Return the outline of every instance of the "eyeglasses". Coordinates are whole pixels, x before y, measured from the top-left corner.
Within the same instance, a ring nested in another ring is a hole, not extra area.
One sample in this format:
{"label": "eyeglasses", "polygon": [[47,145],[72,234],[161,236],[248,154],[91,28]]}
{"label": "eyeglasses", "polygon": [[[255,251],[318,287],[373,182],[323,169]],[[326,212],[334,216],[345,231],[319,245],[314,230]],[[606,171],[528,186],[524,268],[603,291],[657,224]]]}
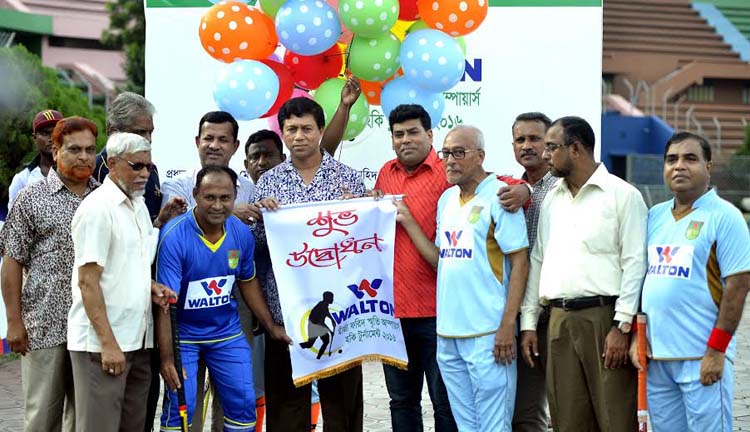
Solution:
{"label": "eyeglasses", "polygon": [[150,163],[135,162],[135,163],[123,158],[119,157],[117,158],[124,161],[130,166],[132,170],[137,172],[143,170],[144,168],[148,170],[149,173],[154,171],[154,164]]}
{"label": "eyeglasses", "polygon": [[441,159],[446,160],[451,156],[456,160],[464,159],[466,157],[466,153],[483,151],[481,149],[467,150],[461,149],[457,149],[452,151],[448,150],[442,150],[438,151],[438,155]]}
{"label": "eyeglasses", "polygon": [[565,143],[561,144],[551,143],[547,143],[544,148],[544,151],[551,153],[558,149],[559,148],[569,145]]}

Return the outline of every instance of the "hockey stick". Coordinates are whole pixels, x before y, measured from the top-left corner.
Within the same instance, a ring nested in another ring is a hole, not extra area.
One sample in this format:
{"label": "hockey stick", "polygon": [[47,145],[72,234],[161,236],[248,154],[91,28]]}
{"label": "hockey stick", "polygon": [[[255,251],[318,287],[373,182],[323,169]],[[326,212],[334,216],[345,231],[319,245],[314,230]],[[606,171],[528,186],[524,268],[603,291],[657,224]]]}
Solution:
{"label": "hockey stick", "polygon": [[647,317],[643,314],[637,314],[637,337],[638,357],[641,368],[638,373],[638,397],[637,402],[638,432],[647,432],[648,428],[648,415],[647,392],[647,340],[646,329]]}
{"label": "hockey stick", "polygon": [[185,395],[183,370],[181,357],[180,342],[177,319],[177,298],[173,297],[169,299],[169,304],[172,339],[172,345],[174,357],[174,364],[178,377],[180,385],[176,390],[178,399],[178,410],[180,418],[180,422],[181,432],[189,432],[187,408]]}

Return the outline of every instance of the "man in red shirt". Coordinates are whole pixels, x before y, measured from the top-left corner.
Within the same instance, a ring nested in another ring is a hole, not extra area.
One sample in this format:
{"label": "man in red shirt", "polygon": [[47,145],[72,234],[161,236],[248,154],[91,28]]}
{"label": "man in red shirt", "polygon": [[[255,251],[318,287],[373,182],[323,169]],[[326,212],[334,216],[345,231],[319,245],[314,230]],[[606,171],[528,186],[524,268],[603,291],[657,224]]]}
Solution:
{"label": "man in red shirt", "polygon": [[[423,428],[421,404],[422,385],[425,375],[434,411],[436,432],[457,431],[451,411],[446,390],[439,371],[436,359],[436,272],[428,262],[424,260],[401,225],[396,226],[394,279],[395,315],[400,319],[409,361],[408,370],[401,370],[384,364],[386,384],[391,399],[390,406],[393,432],[421,432]],[[404,201],[416,221],[427,236],[435,240],[437,203],[442,193],[450,186],[447,182],[443,164],[433,148],[433,137],[430,118],[427,112],[419,105],[399,105],[389,114],[389,124],[392,136],[392,147],[397,157],[388,162],[381,168],[374,188],[386,194],[405,194]],[[511,178],[501,177],[504,182],[513,185],[500,198],[505,207],[517,209],[529,198],[530,193],[526,186]]]}

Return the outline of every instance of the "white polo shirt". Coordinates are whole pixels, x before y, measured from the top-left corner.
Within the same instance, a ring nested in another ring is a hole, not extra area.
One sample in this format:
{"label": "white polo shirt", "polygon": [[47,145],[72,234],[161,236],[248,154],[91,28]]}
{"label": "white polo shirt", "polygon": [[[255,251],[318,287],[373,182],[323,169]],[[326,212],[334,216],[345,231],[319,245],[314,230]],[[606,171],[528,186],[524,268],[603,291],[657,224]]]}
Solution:
{"label": "white polo shirt", "polygon": [[101,352],[101,343],[85,311],[78,282],[78,268],[88,263],[95,263],[103,268],[100,284],[106,307],[106,314],[120,348],[124,352],[153,347],[152,335],[151,292],[151,264],[154,258],[158,239],[158,229],[153,228],[143,197],[130,200],[108,176],[101,186],[86,198],[75,213],[72,223],[72,235],[75,253],[74,267],[72,277],[72,305],[69,313],[67,338],[69,351]]}

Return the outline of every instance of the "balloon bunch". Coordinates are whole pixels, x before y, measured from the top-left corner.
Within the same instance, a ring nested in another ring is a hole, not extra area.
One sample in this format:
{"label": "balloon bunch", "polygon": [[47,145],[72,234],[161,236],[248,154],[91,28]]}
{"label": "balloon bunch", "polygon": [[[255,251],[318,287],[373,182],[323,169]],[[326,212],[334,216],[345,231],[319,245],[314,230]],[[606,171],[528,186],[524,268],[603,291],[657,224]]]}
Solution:
{"label": "balloon bunch", "polygon": [[[240,1],[220,1],[206,11],[201,20],[198,30],[202,46],[211,57],[228,64],[220,69],[213,96],[218,106],[242,120],[273,116],[285,101],[305,90],[314,91],[313,97],[323,107],[327,120],[335,112],[346,75],[350,73],[360,79],[363,93],[351,110],[345,138],[352,139],[366,126],[370,105],[381,105],[386,116],[400,103],[419,103],[428,111],[434,125],[439,124],[445,104],[442,93],[455,85],[463,77],[466,46],[461,37],[477,29],[488,13],[488,0],[259,0],[260,7],[252,7]],[[274,54],[279,44],[284,47],[283,60]]]}

